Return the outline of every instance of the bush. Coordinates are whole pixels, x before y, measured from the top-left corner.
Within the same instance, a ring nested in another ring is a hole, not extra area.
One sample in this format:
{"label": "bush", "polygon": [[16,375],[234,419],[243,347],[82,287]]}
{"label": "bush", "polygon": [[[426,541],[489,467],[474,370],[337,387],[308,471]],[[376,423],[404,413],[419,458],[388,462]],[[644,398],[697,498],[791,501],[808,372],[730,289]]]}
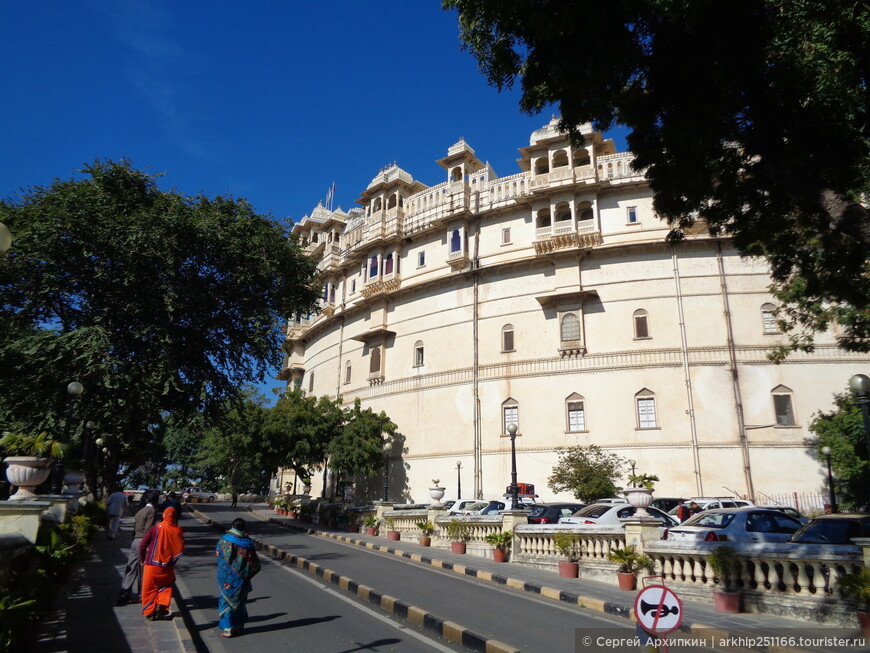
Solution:
{"label": "bush", "polygon": [[463,542],[468,541],[471,537],[470,528],[468,524],[453,518],[447,525],[447,535],[450,540],[456,542]]}

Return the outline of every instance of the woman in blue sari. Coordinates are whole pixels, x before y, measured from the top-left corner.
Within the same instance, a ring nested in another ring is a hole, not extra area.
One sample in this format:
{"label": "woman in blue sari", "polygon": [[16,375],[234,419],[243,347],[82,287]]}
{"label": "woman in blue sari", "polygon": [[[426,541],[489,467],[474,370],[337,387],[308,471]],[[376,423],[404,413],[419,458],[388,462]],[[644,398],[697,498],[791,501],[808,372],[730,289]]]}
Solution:
{"label": "woman in blue sari", "polygon": [[231,637],[241,634],[248,616],[245,604],[251,587],[250,579],[259,572],[261,567],[254,544],[245,531],[245,520],[238,518],[233,521],[232,527],[219,541],[215,550],[218,560],[218,579],[220,591],[219,608],[221,637]]}

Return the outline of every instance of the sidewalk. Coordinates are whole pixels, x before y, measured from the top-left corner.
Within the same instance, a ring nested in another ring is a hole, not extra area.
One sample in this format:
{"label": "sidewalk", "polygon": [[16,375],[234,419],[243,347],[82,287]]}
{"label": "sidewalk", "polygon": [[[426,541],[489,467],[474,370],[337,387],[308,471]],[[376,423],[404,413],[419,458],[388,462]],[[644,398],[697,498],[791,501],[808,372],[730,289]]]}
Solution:
{"label": "sidewalk", "polygon": [[69,582],[60,590],[53,609],[40,624],[38,642],[35,649],[37,653],[100,651],[115,653],[193,653],[195,649],[183,621],[177,594],[173,595],[172,618],[165,621],[148,621],[141,615],[141,606],[137,603],[121,607],[115,605],[131,539],[132,517],[123,518],[118,537],[114,540],[108,540],[104,532],[98,533],[93,543],[93,552],[74,572]]}

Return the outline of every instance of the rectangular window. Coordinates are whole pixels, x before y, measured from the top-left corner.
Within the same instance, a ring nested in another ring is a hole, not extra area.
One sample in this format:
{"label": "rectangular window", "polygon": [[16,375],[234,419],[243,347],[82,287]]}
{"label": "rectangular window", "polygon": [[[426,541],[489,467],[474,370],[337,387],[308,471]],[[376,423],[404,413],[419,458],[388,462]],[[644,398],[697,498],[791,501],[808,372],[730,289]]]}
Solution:
{"label": "rectangular window", "polygon": [[568,402],[568,423],[570,432],[580,432],[586,430],[584,404],[583,402]]}
{"label": "rectangular window", "polygon": [[351,293],[355,293],[356,291],[356,280],[354,279],[352,280],[351,281]]}
{"label": "rectangular window", "polygon": [[518,406],[514,405],[512,406],[504,406],[503,434],[508,434],[507,426],[512,423],[518,425]]}
{"label": "rectangular window", "polygon": [[502,351],[508,352],[510,351],[514,351],[514,335],[513,330],[504,330],[502,336],[503,334],[503,342]]}
{"label": "rectangular window", "polygon": [[309,393],[312,393],[313,391],[314,379],[314,375],[312,371],[309,375]]}
{"label": "rectangular window", "polygon": [[422,251],[418,253],[418,267],[424,267],[425,265],[425,252]]}
{"label": "rectangular window", "polygon": [[791,399],[791,395],[773,395],[774,405],[777,425],[784,426],[794,426],[795,422],[793,412]]}
{"label": "rectangular window", "polygon": [[461,233],[459,229],[455,229],[450,232],[450,236],[449,251],[451,254],[461,252]]}
{"label": "rectangular window", "polygon": [[627,221],[630,225],[638,222],[637,210],[636,207],[627,207]]}
{"label": "rectangular window", "polygon": [[656,415],[655,402],[654,398],[648,397],[642,397],[637,399],[637,404],[638,424],[640,429],[652,428],[656,428]]}
{"label": "rectangular window", "polygon": [[417,346],[415,349],[415,366],[419,367],[424,364],[424,346]]}
{"label": "rectangular window", "polygon": [[351,380],[351,373],[352,369],[350,364],[349,363],[346,365],[345,384],[349,384]]}
{"label": "rectangular window", "polygon": [[508,228],[502,228],[502,244],[511,244],[511,230],[508,226]]}
{"label": "rectangular window", "polygon": [[634,316],[635,324],[635,337],[639,339],[644,339],[649,337],[647,315],[643,314],[637,314]]}
{"label": "rectangular window", "polygon": [[762,311],[764,334],[775,334],[779,333],[779,329],[776,320],[774,311],[769,310]]}

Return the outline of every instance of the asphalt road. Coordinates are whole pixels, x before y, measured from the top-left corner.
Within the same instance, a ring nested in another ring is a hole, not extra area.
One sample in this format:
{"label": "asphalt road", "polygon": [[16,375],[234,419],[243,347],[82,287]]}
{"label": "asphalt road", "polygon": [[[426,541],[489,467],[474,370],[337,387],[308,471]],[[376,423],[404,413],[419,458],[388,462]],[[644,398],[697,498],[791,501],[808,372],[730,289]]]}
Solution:
{"label": "asphalt road", "polygon": [[[258,650],[271,651],[307,650],[328,652],[460,650],[450,642],[431,640],[432,634],[399,621],[304,572],[273,561],[263,552],[264,570],[254,580],[254,591],[249,606],[250,620],[244,636],[237,639],[220,639],[217,627],[217,593],[213,548],[220,533],[203,525],[188,513],[183,520],[188,551],[178,571],[181,592],[196,624],[195,631],[210,651]],[[246,516],[249,532],[255,537],[313,561],[333,571],[480,634],[526,652],[575,653],[575,629],[606,629],[631,635],[635,629],[623,620],[510,590],[431,567],[418,565],[394,556],[306,534],[290,532],[220,503],[195,506],[217,521],[228,524],[235,516]]]}

